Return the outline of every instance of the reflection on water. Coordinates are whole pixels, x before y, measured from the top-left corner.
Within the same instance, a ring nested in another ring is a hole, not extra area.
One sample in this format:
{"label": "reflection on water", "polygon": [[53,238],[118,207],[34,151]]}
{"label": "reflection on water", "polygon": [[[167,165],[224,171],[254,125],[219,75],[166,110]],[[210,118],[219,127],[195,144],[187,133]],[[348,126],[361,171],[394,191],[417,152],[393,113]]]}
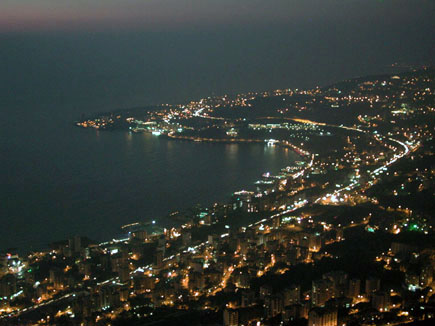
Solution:
{"label": "reflection on water", "polygon": [[239,146],[239,144],[225,144],[225,154],[229,161],[229,163],[235,163],[235,160],[236,162]]}
{"label": "reflection on water", "polygon": [[133,146],[132,142],[133,140],[133,136],[131,132],[126,132],[125,135],[125,139],[124,137],[125,141],[126,147],[128,150],[131,150]]}

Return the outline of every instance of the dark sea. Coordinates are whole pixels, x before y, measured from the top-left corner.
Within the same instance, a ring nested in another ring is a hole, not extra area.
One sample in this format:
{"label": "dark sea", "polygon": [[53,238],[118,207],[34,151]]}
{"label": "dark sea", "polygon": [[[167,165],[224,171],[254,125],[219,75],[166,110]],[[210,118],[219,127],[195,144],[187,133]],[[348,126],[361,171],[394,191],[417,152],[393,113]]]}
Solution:
{"label": "dark sea", "polygon": [[248,30],[241,26],[236,30],[194,30],[157,32],[63,33],[0,33],[0,251],[12,247],[24,250],[44,248],[51,242],[77,235],[87,236],[96,240],[107,240],[119,235],[120,226],[130,222],[156,220],[161,222],[169,212],[187,208],[198,203],[204,205],[228,200],[232,192],[251,186],[266,171],[274,172],[294,162],[297,157],[293,152],[257,144],[212,144],[172,141],[145,134],[130,134],[126,132],[100,132],[74,127],[73,122],[83,114],[161,103],[178,103],[213,95],[291,87],[304,87],[323,85],[350,77],[376,72],[390,61],[377,59],[375,64],[359,57],[343,43],[340,60],[330,60],[338,50],[332,49],[328,55],[309,56],[305,53],[317,53],[325,48],[315,42],[307,43],[299,29],[292,30],[292,36],[284,40],[274,29]]}
{"label": "dark sea", "polygon": [[211,144],[176,141],[164,139],[148,134],[133,134],[121,131],[107,132],[84,129],[73,126],[72,115],[61,111],[40,110],[35,106],[31,112],[8,112],[8,124],[2,126],[2,131],[6,136],[1,136],[0,237],[0,248],[17,247],[22,250],[42,248],[53,241],[77,235],[84,235],[96,240],[110,239],[120,234],[120,226],[129,222],[159,220],[172,211],[187,208],[196,204],[208,205],[216,201],[227,201],[233,191],[248,187],[265,171],[275,172],[294,161],[298,157],[292,152],[260,144]]}

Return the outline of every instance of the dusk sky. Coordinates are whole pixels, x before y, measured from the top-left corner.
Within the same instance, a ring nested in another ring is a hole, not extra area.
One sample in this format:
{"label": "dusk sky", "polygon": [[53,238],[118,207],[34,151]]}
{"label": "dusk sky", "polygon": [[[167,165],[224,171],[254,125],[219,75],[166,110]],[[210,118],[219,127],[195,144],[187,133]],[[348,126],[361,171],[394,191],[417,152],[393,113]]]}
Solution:
{"label": "dusk sky", "polygon": [[61,0],[3,0],[0,5],[0,22],[2,31],[14,30],[23,31],[69,29],[77,30],[91,28],[105,29],[109,27],[114,28],[153,28],[184,27],[199,25],[206,27],[217,25],[226,25],[284,23],[290,24],[303,22],[326,21],[341,23],[350,22],[362,24],[370,24],[383,22],[389,25],[395,25],[421,22],[433,17],[434,2],[429,0],[325,0],[271,0],[267,1],[257,0],[132,0],[119,1],[115,0],[79,0],[75,1]]}
{"label": "dusk sky", "polygon": [[50,106],[76,102],[82,107],[104,109],[142,105],[148,103],[182,101],[207,95],[286,87],[308,87],[326,84],[350,77],[383,72],[395,62],[403,64],[433,64],[434,52],[434,1],[428,0],[236,0],[123,0],[75,0],[1,0],[0,5],[0,85],[1,100],[10,105],[20,103],[46,103]]}

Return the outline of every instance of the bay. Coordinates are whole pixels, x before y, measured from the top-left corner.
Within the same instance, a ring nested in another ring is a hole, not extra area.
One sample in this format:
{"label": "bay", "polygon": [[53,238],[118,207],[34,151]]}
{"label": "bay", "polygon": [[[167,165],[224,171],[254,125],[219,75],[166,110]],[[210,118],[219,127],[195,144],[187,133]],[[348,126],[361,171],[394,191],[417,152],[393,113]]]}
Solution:
{"label": "bay", "polygon": [[68,106],[48,108],[36,105],[32,107],[17,107],[7,110],[7,120],[1,123],[0,152],[1,156],[0,165],[1,176],[0,191],[0,250],[12,247],[24,250],[45,248],[50,242],[82,234],[98,241],[110,239],[119,234],[120,226],[130,222],[155,220],[163,222],[162,218],[170,212],[190,207],[196,204],[208,205],[216,201],[228,201],[232,192],[248,187],[266,171],[275,172],[297,159],[297,155],[290,151],[261,144],[219,144],[187,142],[170,140],[148,134],[132,134],[124,131],[104,132],[75,127],[72,123],[78,112],[68,110]]}

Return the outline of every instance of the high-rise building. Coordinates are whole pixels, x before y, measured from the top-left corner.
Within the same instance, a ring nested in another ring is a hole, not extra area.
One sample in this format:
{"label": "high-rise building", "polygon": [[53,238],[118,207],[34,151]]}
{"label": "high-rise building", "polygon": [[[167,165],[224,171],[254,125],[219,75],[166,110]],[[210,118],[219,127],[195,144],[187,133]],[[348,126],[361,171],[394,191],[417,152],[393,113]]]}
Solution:
{"label": "high-rise building", "polygon": [[357,298],[360,293],[361,283],[360,279],[359,279],[354,278],[349,280],[347,295],[347,297],[352,298]]}
{"label": "high-rise building", "polygon": [[372,293],[372,297],[371,301],[372,307],[376,309],[381,312],[389,311],[390,309],[390,295],[387,293],[379,291]]}
{"label": "high-rise building", "polygon": [[314,308],[309,312],[308,325],[309,326],[337,326],[338,324],[337,311],[336,309]]}
{"label": "high-rise building", "polygon": [[370,277],[366,279],[365,284],[365,292],[367,295],[371,295],[374,292],[378,291],[380,288],[380,279],[376,277]]}
{"label": "high-rise building", "polygon": [[51,268],[49,272],[49,279],[50,283],[52,283],[54,288],[58,290],[63,289],[64,285],[63,282],[64,276],[63,271],[59,268]]}
{"label": "high-rise building", "polygon": [[124,265],[119,267],[118,273],[120,280],[121,283],[125,283],[129,281],[130,279],[130,275],[128,265]]}
{"label": "high-rise building", "polygon": [[234,309],[225,309],[223,315],[224,322],[224,326],[238,326],[239,324],[239,314],[238,310]]}
{"label": "high-rise building", "polygon": [[270,318],[274,317],[283,312],[283,301],[281,297],[277,296],[269,296],[265,298],[266,317]]}
{"label": "high-rise building", "polygon": [[326,302],[327,301],[333,297],[333,286],[332,282],[328,279],[320,279],[312,282],[312,291],[311,295],[312,303],[315,306],[324,306]]}
{"label": "high-rise building", "polygon": [[0,279],[0,297],[9,297],[17,292],[17,281],[15,276],[11,274],[6,275]]}
{"label": "high-rise building", "polygon": [[284,306],[292,305],[293,304],[300,303],[301,292],[300,287],[299,285],[295,285],[283,291],[284,302]]}
{"label": "high-rise building", "polygon": [[157,250],[155,253],[155,259],[154,264],[156,268],[161,268],[163,266],[163,262],[164,252],[161,250]]}
{"label": "high-rise building", "polygon": [[330,280],[332,284],[332,291],[333,289],[332,297],[336,298],[344,296],[346,292],[348,283],[348,276],[345,272],[341,271],[333,271],[323,275],[323,278],[326,279]]}

